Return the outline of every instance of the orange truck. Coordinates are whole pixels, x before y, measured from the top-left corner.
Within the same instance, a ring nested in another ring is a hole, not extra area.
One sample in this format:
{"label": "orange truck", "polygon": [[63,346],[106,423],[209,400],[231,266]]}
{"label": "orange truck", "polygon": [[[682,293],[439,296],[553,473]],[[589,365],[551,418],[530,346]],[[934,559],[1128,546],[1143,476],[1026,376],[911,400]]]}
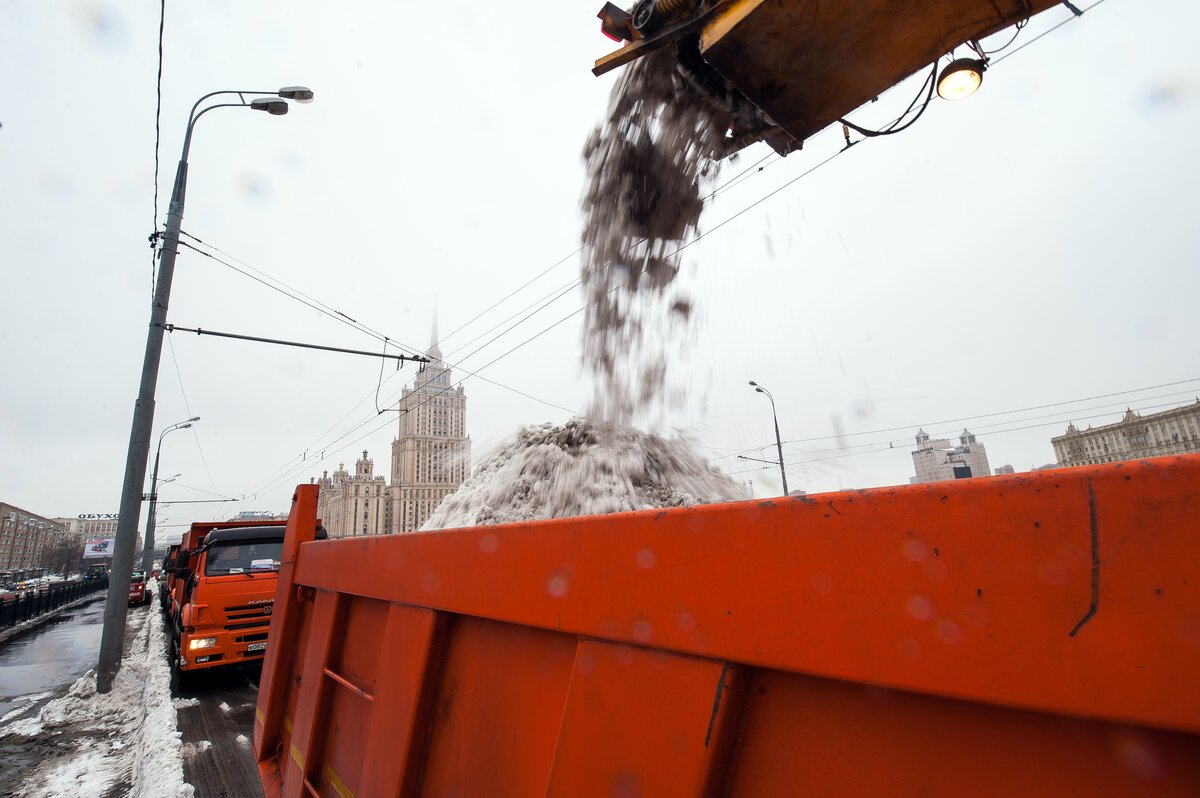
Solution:
{"label": "orange truck", "polygon": [[174,581],[173,571],[175,559],[180,548],[180,543],[169,546],[162,562],[162,566],[158,576],[158,586],[157,590],[160,607],[165,613],[169,608],[169,600]]}
{"label": "orange truck", "polygon": [[298,486],[289,520],[254,725],[254,750],[266,796],[522,796],[1060,795],[1200,795],[1200,455],[946,482],[415,534],[314,541],[318,485]]}
{"label": "orange truck", "polygon": [[181,543],[171,575],[174,581],[169,611],[172,675],[177,684],[195,671],[262,660],[267,644],[267,632],[275,597],[280,554],[285,527],[277,521],[231,521],[222,523],[198,523],[193,525]]}

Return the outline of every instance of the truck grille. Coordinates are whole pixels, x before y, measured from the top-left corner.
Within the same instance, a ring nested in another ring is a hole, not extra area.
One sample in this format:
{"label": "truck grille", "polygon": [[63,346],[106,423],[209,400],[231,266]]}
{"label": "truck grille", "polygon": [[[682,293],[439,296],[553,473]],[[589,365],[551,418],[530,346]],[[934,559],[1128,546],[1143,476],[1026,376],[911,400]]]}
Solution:
{"label": "truck grille", "polygon": [[228,631],[234,631],[244,629],[260,628],[264,629],[270,624],[264,624],[263,620],[259,619],[244,623],[226,624],[223,628]]}
{"label": "truck grille", "polygon": [[253,605],[231,606],[223,608],[227,618],[232,621],[264,618],[269,619],[273,608],[273,604],[257,604]]}

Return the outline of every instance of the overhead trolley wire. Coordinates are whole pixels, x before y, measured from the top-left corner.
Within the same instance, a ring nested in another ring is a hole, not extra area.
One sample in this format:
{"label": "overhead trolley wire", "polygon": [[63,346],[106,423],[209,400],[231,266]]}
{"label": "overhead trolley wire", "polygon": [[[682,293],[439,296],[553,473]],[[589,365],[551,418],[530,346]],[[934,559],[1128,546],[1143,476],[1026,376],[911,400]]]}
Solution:
{"label": "overhead trolley wire", "polygon": [[[933,421],[928,421],[863,431],[786,440],[781,443],[785,444],[806,443],[925,428],[973,421],[977,420],[1059,407],[1139,393],[1200,382],[1200,377],[1188,379],[1080,398],[1014,409]],[[775,446],[775,441],[713,458],[708,462],[713,462]]]}
{"label": "overhead trolley wire", "polygon": [[[860,446],[873,445],[880,447],[866,451],[842,452],[838,454],[806,460],[787,462],[785,457],[785,466],[803,465],[812,462],[816,462],[890,451],[904,451],[889,445],[890,441],[882,441],[871,444],[865,444]],[[1069,417],[1060,415],[1056,420],[992,431],[989,435],[997,435],[1058,425]],[[1139,406],[1137,410],[1142,411],[1174,407],[1174,403],[1161,404],[1145,406]],[[1111,411],[1087,416],[1075,416],[1072,420],[1087,420],[1111,416]],[[732,475],[760,470],[760,467],[724,472]],[[1155,447],[1147,447],[1129,452],[1125,454],[1155,451]],[[776,462],[773,467],[779,467]]]}
{"label": "overhead trolley wire", "polygon": [[[750,210],[751,210],[795,183],[834,160],[847,150],[844,148],[802,172],[801,174],[789,180],[783,184],[747,206],[738,211],[731,216],[725,219],[713,227],[705,231],[693,239],[686,242],[676,249],[672,256],[733,221]],[[578,308],[565,316],[559,319],[538,333],[519,344],[476,370],[476,372],[491,365],[501,359],[509,355],[535,340],[545,333],[563,323],[586,309],[586,305]],[[576,252],[561,259],[553,265],[522,285],[517,289],[507,295],[499,302],[495,303],[472,319],[466,324],[470,324],[507,300],[526,287],[534,282],[542,276],[563,263],[575,254],[580,250],[576,250]],[[578,284],[582,280],[577,279],[551,292],[524,309],[527,310],[534,305],[537,305],[547,298],[552,300],[544,304],[538,308],[538,312],[562,296],[564,291],[568,290]],[[755,168],[762,163],[765,159],[770,157],[770,153],[763,159],[761,159],[749,168],[715,191],[709,196],[714,196],[718,193],[737,184],[737,181],[751,169]],[[1053,28],[1036,37],[1015,50],[1008,53],[1000,59],[995,60],[997,63],[1007,57],[1017,52],[1037,40],[1066,23],[1061,23]],[[383,425],[372,430],[349,444],[345,444],[348,446],[381,429],[387,425]],[[503,332],[491,340],[485,346],[493,342],[509,332],[519,325],[514,325]],[[354,426],[347,434],[350,434],[365,425],[366,422]],[[480,347],[464,358],[469,357],[481,351],[485,347]],[[1086,10],[1088,11],[1106,0],[1099,0]],[[766,447],[757,447],[744,450],[744,452],[750,452]],[[517,324],[523,323],[535,314],[530,314]],[[502,324],[520,314],[523,310],[505,320]],[[460,325],[460,327],[455,329],[455,334],[467,325]],[[907,111],[896,120],[898,121],[909,112]],[[412,408],[413,410],[425,403],[423,402]],[[461,366],[451,366],[465,371]],[[265,489],[259,489],[258,493],[265,492]],[[301,465],[307,466],[307,461]],[[470,376],[479,376],[477,373]],[[926,86],[922,84],[922,90]],[[472,342],[477,339],[482,336],[478,336]],[[337,440],[345,437],[345,433],[344,435]],[[897,123],[893,122],[892,127]],[[480,379],[487,379],[480,376]],[[910,111],[912,106],[907,109]],[[713,458],[716,459],[724,459],[722,458]],[[761,172],[761,168],[757,171]],[[485,331],[484,335],[488,334]]]}
{"label": "overhead trolley wire", "polygon": [[158,33],[158,58],[156,88],[155,134],[154,157],[154,175],[152,233],[150,237],[151,257],[151,303],[154,299],[156,279],[158,224],[159,176],[160,168],[160,129],[162,98],[163,45],[165,18],[165,0],[160,0],[160,19]]}
{"label": "overhead trolley wire", "polygon": [[[171,337],[167,336],[168,347],[171,355],[184,404],[189,418],[195,415],[191,410],[183,382],[178,360],[171,341]],[[211,474],[195,425],[192,425],[191,429],[204,467],[214,491],[219,491]]]}
{"label": "overhead trolley wire", "polygon": [[989,66],[991,67],[1014,55],[1029,46],[1046,36],[1067,24],[1079,18],[1104,3],[1107,0],[1098,0],[1082,10],[1077,14],[1073,12],[1070,16],[1032,38],[1016,48],[993,60]]}
{"label": "overhead trolley wire", "polygon": [[[666,257],[672,257],[693,244],[716,231],[796,182],[832,161],[845,152],[844,148],[826,158],[711,228],[682,244]],[[584,305],[567,314],[507,351],[475,370],[480,371],[517,351],[585,310],[588,306]],[[294,468],[285,476],[275,479],[265,487],[259,488],[255,493],[266,493],[286,483],[294,475],[302,472],[309,466],[306,460],[299,468]],[[385,424],[370,431],[332,452],[326,451],[324,460],[383,428]],[[369,423],[370,418],[356,425],[326,447],[335,444]],[[406,410],[414,410],[444,393],[449,389],[445,388]],[[610,293],[624,286],[619,284],[610,289]],[[480,347],[463,359],[479,352],[484,347]]]}

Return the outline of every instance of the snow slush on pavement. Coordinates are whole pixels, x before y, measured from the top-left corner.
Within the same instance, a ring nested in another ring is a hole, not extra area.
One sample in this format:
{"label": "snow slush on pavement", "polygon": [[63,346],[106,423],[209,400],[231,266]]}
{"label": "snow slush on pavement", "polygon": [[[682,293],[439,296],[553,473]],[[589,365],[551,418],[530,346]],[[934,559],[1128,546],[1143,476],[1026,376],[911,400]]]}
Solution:
{"label": "snow slush on pavement", "polygon": [[28,767],[8,768],[0,779],[0,794],[47,798],[63,796],[134,796],[138,798],[191,798],[194,788],[184,783],[175,709],[172,703],[162,621],[156,613],[131,613],[127,627],[125,658],[109,694],[97,694],[95,672],[89,671],[73,683],[65,695],[46,703],[35,717],[9,717],[7,723],[0,721],[0,754],[7,762],[29,762]]}

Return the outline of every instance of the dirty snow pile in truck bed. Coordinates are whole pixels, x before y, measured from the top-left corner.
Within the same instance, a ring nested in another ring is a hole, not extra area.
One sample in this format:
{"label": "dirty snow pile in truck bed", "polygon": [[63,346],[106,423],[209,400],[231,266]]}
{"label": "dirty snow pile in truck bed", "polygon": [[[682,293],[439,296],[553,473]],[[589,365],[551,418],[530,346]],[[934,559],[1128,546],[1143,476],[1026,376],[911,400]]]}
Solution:
{"label": "dirty snow pile in truck bed", "polygon": [[107,796],[124,795],[151,798],[191,798],[194,789],[184,782],[175,710],[171,699],[162,620],[156,612],[130,613],[126,634],[126,657],[109,694],[97,694],[95,673],[91,671],[78,679],[64,696],[46,704],[36,718],[23,719],[0,728],[0,737],[24,737],[41,752],[41,764],[23,781],[22,796]]}
{"label": "dirty snow pile in truck bed", "polygon": [[577,418],[561,426],[547,424],[525,427],[483,461],[457,491],[446,498],[421,528],[429,530],[690,505],[750,498],[746,489],[709,465],[706,458],[685,438],[666,438],[625,427],[599,426]]}

